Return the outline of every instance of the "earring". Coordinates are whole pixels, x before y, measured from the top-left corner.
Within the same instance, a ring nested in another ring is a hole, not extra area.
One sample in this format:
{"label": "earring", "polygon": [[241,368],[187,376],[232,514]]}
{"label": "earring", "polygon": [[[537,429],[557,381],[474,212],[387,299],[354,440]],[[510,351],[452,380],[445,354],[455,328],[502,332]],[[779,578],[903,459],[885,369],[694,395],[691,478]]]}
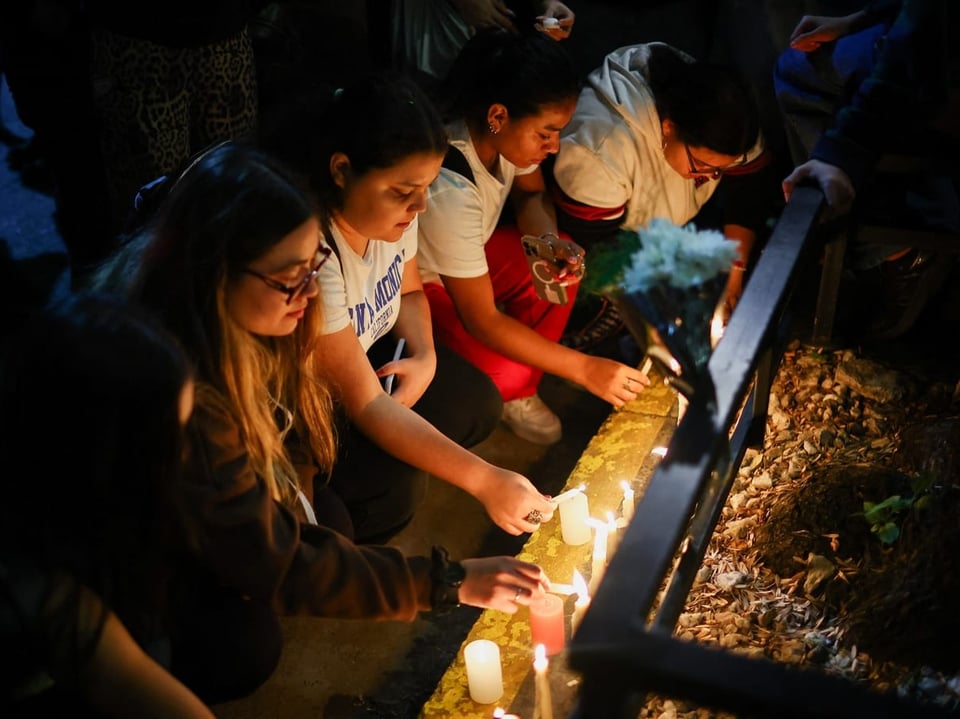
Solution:
{"label": "earring", "polygon": [[668,141],[665,135],[662,139],[662,143],[661,147],[662,151],[665,151]]}
{"label": "earring", "polygon": [[490,133],[494,135],[498,134],[499,130],[499,129],[494,126],[492,122],[488,124],[488,129]]}

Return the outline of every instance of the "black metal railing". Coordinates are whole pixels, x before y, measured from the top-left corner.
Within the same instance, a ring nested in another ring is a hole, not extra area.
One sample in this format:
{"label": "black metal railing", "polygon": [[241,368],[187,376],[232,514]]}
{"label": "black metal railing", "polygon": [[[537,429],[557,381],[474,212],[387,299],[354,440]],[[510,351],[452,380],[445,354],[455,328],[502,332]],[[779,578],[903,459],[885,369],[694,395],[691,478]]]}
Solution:
{"label": "black metal railing", "polygon": [[812,669],[798,669],[763,659],[754,659],[673,636],[673,632],[747,447],[762,445],[770,387],[781,357],[780,329],[802,266],[812,255],[814,231],[825,202],[818,188],[797,187],[776,225],[708,366],[716,391],[715,404],[693,397],[669,444],[668,452],[656,469],[567,653],[570,667],[581,675],[582,683],[573,717],[580,719],[616,719],[636,716],[649,691],[746,716],[807,717],[840,717],[947,716],[938,711],[901,700],[895,695],[877,693],[847,680]]}

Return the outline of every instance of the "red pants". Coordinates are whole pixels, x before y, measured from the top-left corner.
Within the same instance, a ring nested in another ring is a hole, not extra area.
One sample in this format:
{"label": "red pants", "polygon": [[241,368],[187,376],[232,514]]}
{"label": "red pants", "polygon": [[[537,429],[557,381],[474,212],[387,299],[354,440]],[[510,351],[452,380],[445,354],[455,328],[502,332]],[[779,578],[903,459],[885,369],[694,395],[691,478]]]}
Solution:
{"label": "red pants", "polygon": [[[484,246],[495,300],[500,311],[526,325],[550,341],[557,342],[566,327],[573,305],[578,285],[567,286],[569,302],[562,306],[539,298],[536,294],[520,241],[521,233],[517,227],[499,227]],[[461,322],[451,297],[441,283],[427,283],[424,288],[430,306],[435,337],[491,377],[505,402],[535,394],[544,371],[510,359],[495,351],[469,334]]]}

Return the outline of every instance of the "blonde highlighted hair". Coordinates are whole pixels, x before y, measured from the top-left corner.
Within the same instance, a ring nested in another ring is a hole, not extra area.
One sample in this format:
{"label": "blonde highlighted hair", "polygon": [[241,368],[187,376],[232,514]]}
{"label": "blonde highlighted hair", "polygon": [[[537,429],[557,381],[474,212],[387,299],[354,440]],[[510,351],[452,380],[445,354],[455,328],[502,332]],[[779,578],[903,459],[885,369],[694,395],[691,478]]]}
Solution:
{"label": "blonde highlighted hair", "polygon": [[118,266],[105,268],[98,275],[154,312],[178,338],[196,365],[198,405],[227,409],[238,426],[251,465],[277,499],[291,505],[300,481],[285,440],[291,430],[308,447],[321,470],[329,474],[337,453],[331,394],[324,379],[311,369],[315,339],[320,336],[321,303],[312,299],[294,332],[285,337],[262,337],[253,334],[235,322],[225,307],[228,283],[292,232],[319,213],[305,184],[276,159],[251,145],[227,141],[200,155],[177,179],[140,238],[136,238],[111,261]]}

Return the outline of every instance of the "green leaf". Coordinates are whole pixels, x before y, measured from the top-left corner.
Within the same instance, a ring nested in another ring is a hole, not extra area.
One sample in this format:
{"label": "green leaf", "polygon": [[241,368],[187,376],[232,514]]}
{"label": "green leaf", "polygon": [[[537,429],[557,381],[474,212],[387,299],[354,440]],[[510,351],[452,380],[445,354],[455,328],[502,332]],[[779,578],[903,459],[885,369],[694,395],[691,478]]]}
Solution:
{"label": "green leaf", "polygon": [[602,294],[622,284],[625,268],[629,266],[632,255],[642,247],[638,233],[621,230],[612,241],[596,244],[590,248],[586,257],[586,271],[581,283],[580,291],[596,294]]}
{"label": "green leaf", "polygon": [[874,528],[881,542],[886,545],[892,544],[899,537],[900,531],[897,525],[892,522],[890,522]]}

